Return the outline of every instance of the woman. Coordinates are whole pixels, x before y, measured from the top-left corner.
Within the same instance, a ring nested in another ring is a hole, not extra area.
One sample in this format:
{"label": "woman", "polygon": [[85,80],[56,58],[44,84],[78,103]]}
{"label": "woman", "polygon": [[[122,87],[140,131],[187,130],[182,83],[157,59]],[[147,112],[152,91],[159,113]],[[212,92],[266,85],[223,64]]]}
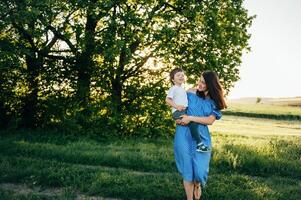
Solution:
{"label": "woman", "polygon": [[217,119],[221,119],[221,110],[227,107],[223,95],[223,91],[217,75],[215,72],[208,71],[203,73],[201,77],[196,90],[189,90],[187,94],[188,98],[188,108],[187,115],[183,115],[181,120],[177,120],[177,124],[174,142],[174,152],[176,164],[179,172],[182,175],[185,192],[186,192],[187,200],[193,200],[193,194],[195,199],[200,199],[201,195],[201,187],[205,186],[208,177],[210,157],[211,157],[211,152],[206,152],[202,153],[196,152],[196,142],[191,138],[190,129],[186,125],[190,122],[194,122],[198,123],[200,135],[204,144],[210,148],[212,148],[211,141],[211,137],[207,125],[211,125]]}

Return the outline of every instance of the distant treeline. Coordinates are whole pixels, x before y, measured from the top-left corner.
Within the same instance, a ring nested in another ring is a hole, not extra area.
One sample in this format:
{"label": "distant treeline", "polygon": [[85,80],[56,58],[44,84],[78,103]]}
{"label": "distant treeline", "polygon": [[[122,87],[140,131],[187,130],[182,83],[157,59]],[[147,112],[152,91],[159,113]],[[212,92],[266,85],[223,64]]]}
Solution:
{"label": "distant treeline", "polygon": [[226,111],[226,110],[221,112],[225,115],[241,116],[246,117],[263,118],[269,119],[284,120],[301,120],[301,116],[300,115],[286,114],[275,114],[257,113],[241,112],[235,111]]}

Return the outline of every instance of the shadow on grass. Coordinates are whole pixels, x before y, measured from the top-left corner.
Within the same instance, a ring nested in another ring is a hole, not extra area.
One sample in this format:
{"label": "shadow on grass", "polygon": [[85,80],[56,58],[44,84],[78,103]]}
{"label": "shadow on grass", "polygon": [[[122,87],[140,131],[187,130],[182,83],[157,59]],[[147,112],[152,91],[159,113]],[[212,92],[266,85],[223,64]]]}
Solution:
{"label": "shadow on grass", "polygon": [[49,143],[39,143],[21,140],[20,141],[9,140],[5,141],[1,141],[0,151],[0,155],[7,156],[15,156],[35,159],[45,159],[72,164],[79,164],[95,166],[99,166],[123,168],[145,172],[169,172],[176,169],[173,157],[172,146],[171,144],[158,146],[159,145],[149,142],[139,142],[139,140],[135,142],[131,141],[107,143],[101,143],[93,141],[83,141],[71,142],[64,145],[60,145]]}
{"label": "shadow on grass", "polygon": [[33,186],[40,185],[44,187],[71,187],[75,190],[78,190],[85,194],[92,195],[97,195],[109,197],[114,197],[124,199],[157,199],[158,196],[161,199],[182,199],[184,193],[180,181],[180,177],[175,173],[139,173],[129,170],[113,168],[88,169],[80,166],[45,160],[40,160],[27,158],[7,157],[0,157],[1,165],[0,182],[5,182],[24,183]]}
{"label": "shadow on grass", "polygon": [[[137,140],[125,141],[99,142],[85,139],[66,142],[59,145],[51,139],[42,141],[35,138],[31,140],[19,138],[15,139],[5,139],[0,141],[0,182],[21,182],[32,186],[39,185],[47,187],[69,187],[73,190],[78,190],[85,194],[126,199],[184,199],[185,195],[179,174],[176,172],[171,141],[159,142],[153,142]],[[220,199],[227,200],[249,200],[284,199],[288,200],[301,199],[298,191],[300,184],[300,161],[298,157],[300,150],[297,142],[287,140],[272,140],[267,146],[251,147],[244,145],[232,145],[226,142],[234,138],[224,139],[226,145],[221,145],[213,154],[208,184],[204,191],[204,200]]]}

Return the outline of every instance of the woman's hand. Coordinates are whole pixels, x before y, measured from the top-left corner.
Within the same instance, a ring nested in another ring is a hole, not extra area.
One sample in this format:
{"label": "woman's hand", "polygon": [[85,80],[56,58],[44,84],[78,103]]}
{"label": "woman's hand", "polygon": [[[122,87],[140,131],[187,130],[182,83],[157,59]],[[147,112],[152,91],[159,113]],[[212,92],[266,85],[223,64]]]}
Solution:
{"label": "woman's hand", "polygon": [[182,120],[180,119],[175,120],[176,122],[176,124],[182,125]]}
{"label": "woman's hand", "polygon": [[188,115],[182,115],[181,118],[182,116],[181,125],[188,125],[186,124],[190,123],[191,120],[190,119]]}

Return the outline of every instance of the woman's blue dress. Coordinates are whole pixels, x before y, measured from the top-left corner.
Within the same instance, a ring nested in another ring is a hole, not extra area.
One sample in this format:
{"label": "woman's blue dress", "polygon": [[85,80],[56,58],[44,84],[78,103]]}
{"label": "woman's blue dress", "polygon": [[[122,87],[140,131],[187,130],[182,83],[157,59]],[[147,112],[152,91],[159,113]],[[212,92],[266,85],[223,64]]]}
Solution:
{"label": "woman's blue dress", "polygon": [[[189,182],[196,181],[200,182],[204,187],[207,180],[209,169],[209,165],[211,156],[211,152],[196,152],[196,143],[193,139],[190,133],[190,129],[186,126],[176,125],[176,131],[174,141],[174,154],[177,168],[179,172],[182,176],[184,180]],[[221,111],[217,110],[214,102],[210,99],[203,99],[199,97],[193,93],[189,92],[187,93],[188,103],[188,109],[187,114],[193,116],[206,116],[215,115],[217,120],[221,118]],[[212,149],[211,136],[207,125],[198,124],[199,130],[202,141],[204,144]]]}

